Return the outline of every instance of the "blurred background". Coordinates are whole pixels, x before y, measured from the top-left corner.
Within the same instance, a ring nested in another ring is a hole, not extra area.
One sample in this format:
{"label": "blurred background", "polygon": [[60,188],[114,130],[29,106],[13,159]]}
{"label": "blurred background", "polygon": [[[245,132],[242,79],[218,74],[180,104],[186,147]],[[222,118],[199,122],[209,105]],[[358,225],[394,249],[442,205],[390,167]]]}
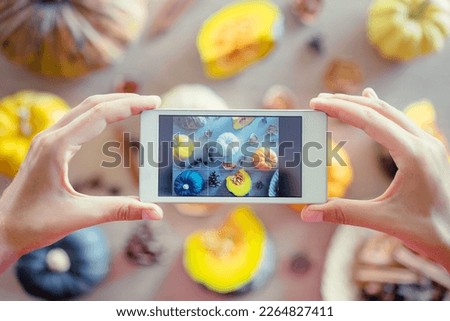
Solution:
{"label": "blurred background", "polygon": [[[368,35],[369,10],[372,0],[311,1],[304,7],[302,1],[272,0],[278,11],[274,14],[278,27],[284,26],[284,33],[268,28],[267,37],[274,46],[272,51],[244,70],[224,79],[214,79],[206,74],[196,41],[204,20],[232,1],[179,0],[132,1],[128,12],[112,1],[109,8],[98,7],[112,17],[121,17],[116,10],[133,18],[113,22],[98,20],[88,11],[73,9],[85,14],[85,22],[103,30],[105,39],[86,36],[96,45],[76,52],[70,46],[76,46],[60,31],[60,46],[43,52],[44,58],[68,54],[71,58],[43,62],[39,67],[29,63],[30,49],[25,39],[34,39],[36,30],[25,30],[39,21],[24,22],[13,15],[7,15],[0,4],[0,40],[3,44],[3,53],[0,57],[0,98],[24,90],[31,90],[56,94],[73,107],[90,95],[127,91],[149,94],[163,95],[178,85],[200,84],[214,91],[212,100],[203,99],[205,87],[189,87],[165,105],[198,103],[202,109],[209,104],[214,108],[223,103],[230,108],[253,108],[274,107],[272,97],[288,102],[287,107],[308,108],[309,100],[322,92],[337,91],[359,94],[364,87],[373,87],[381,98],[402,110],[412,103],[426,99],[434,105],[436,125],[444,136],[450,137],[450,112],[447,93],[450,70],[450,45],[446,39],[438,52],[421,56],[417,53],[406,61],[396,61],[382,56],[377,48],[383,40],[370,41]],[[360,291],[353,279],[353,262],[358,246],[370,233],[364,230],[342,232],[345,237],[333,238],[336,227],[327,223],[309,224],[301,222],[297,209],[283,205],[251,205],[252,210],[265,226],[265,236],[273,241],[274,248],[269,261],[274,262],[273,273],[268,273],[259,286],[229,295],[218,294],[193,281],[183,264],[183,251],[186,238],[196,230],[219,227],[235,209],[234,205],[222,204],[214,207],[195,209],[184,206],[164,205],[164,221],[152,223],[126,222],[104,224],[100,228],[105,235],[109,262],[100,283],[72,298],[87,300],[290,300],[361,299]],[[84,146],[70,164],[71,183],[81,192],[98,195],[138,195],[134,169],[120,167],[112,169],[100,167],[101,162],[108,159],[102,153],[102,146],[106,141],[121,140],[123,131],[129,131],[136,140],[139,136],[139,118],[135,117],[109,127],[101,136]],[[380,148],[361,131],[331,119],[329,126],[334,142],[347,141],[345,149],[349,156],[353,179],[341,189],[347,198],[368,199],[381,195],[391,180],[380,161]],[[16,277],[16,266],[0,275],[0,300],[33,300],[37,297],[26,293]],[[150,243],[144,265],[130,257],[130,242]],[[51,12],[65,11],[68,27],[71,31],[70,5],[63,1],[42,1],[42,6],[69,6],[64,9],[52,7]],[[0,191],[6,188],[12,175],[1,175]],[[42,75],[62,72],[56,66],[65,64],[76,67],[67,69],[63,75]],[[23,34],[10,30],[15,22],[22,23]],[[108,38],[120,38],[119,45],[110,45]],[[25,8],[14,15],[34,13]],[[104,58],[93,64],[92,58],[100,55]],[[86,72],[79,77],[73,74],[76,70]],[[262,260],[257,269],[262,269],[266,263]],[[328,251],[333,248],[332,261]],[[312,9],[312,16],[304,13]]]}

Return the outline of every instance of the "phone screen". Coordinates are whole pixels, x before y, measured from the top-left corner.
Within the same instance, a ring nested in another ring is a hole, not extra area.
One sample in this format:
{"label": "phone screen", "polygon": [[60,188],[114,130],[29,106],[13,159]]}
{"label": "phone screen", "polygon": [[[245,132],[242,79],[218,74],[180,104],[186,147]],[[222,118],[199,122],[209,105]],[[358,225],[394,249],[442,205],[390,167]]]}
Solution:
{"label": "phone screen", "polygon": [[168,196],[175,197],[302,197],[302,116],[285,116],[269,117],[263,116],[235,117],[211,115],[159,115],[159,149],[158,172],[159,180],[158,193],[160,197]]}

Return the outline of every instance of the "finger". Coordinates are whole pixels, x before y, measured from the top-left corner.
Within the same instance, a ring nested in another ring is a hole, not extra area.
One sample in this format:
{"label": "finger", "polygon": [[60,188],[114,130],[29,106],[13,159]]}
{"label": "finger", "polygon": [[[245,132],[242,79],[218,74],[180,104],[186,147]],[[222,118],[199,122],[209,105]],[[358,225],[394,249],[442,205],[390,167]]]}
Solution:
{"label": "finger", "polygon": [[139,96],[137,94],[125,93],[111,93],[113,94],[98,95],[94,95],[87,98],[81,103],[72,109],[67,113],[55,124],[50,129],[57,129],[62,127],[66,125],[83,113],[97,105],[106,102],[135,96]]}
{"label": "finger", "polygon": [[100,103],[79,116],[70,123],[60,129],[61,139],[71,145],[77,146],[91,140],[102,132],[108,124],[122,120],[123,120],[133,115],[137,115],[146,110],[150,110],[156,108],[161,102],[160,98],[156,96],[136,96],[132,97]]}
{"label": "finger", "polygon": [[324,204],[308,206],[302,210],[301,215],[302,219],[306,222],[329,222],[337,224],[351,225],[365,227],[380,230],[385,230],[385,225],[392,221],[383,217],[383,209],[382,202],[353,200],[334,198]]}
{"label": "finger", "polygon": [[402,156],[411,155],[411,150],[413,142],[412,138],[412,134],[371,108],[361,108],[361,105],[348,101],[332,97],[332,98],[319,97],[311,100],[311,107],[316,110],[323,111],[331,117],[339,119],[344,122],[361,129],[376,141],[387,148],[391,153],[395,161],[401,161]]}
{"label": "finger", "polygon": [[379,99],[378,95],[377,94],[373,88],[367,87],[369,88],[365,88],[362,93],[363,96],[366,97],[375,99]]}
{"label": "finger", "polygon": [[110,196],[106,197],[94,196],[89,196],[88,198],[90,206],[89,214],[92,224],[96,224],[115,221],[149,220],[160,220],[163,216],[163,211],[158,205],[150,203],[144,203],[132,197],[122,197]]}
{"label": "finger", "polygon": [[423,130],[419,128],[416,124],[401,111],[387,103],[379,99],[374,90],[368,87],[363,93],[364,96],[356,96],[341,94],[336,94],[329,98],[334,98],[339,99],[353,103],[361,105],[361,108],[367,107],[372,109],[389,119],[407,131],[415,135],[420,137],[424,135]]}

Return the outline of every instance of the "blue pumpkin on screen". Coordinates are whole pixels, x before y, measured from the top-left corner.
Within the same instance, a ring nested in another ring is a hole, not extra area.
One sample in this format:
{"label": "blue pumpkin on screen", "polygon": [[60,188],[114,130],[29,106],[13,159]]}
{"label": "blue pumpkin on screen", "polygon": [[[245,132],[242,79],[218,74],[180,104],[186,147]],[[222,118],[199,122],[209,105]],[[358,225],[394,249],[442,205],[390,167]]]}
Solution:
{"label": "blue pumpkin on screen", "polygon": [[97,227],[93,227],[77,231],[49,246],[34,251],[21,257],[17,263],[16,268],[16,274],[20,283],[25,291],[34,296],[48,300],[65,300],[72,299],[89,292],[105,278],[109,271],[110,261],[110,251],[106,237],[101,229]]}
{"label": "blue pumpkin on screen", "polygon": [[174,182],[174,190],[177,195],[182,196],[194,196],[200,194],[204,187],[204,179],[198,171],[192,170],[186,170],[177,176]]}

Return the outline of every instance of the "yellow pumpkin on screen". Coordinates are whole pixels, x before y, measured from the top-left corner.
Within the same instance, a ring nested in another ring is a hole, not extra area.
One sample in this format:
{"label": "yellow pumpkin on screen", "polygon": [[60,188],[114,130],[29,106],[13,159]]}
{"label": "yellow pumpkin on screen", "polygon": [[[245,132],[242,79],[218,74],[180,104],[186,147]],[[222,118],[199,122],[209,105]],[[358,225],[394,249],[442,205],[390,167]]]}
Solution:
{"label": "yellow pumpkin on screen", "polygon": [[51,126],[59,120],[70,108],[65,101],[58,96],[48,93],[29,91],[22,91],[6,97],[0,100],[0,173],[9,177],[14,177],[18,170],[27,153],[32,139],[35,135]]}
{"label": "yellow pumpkin on screen", "polygon": [[230,77],[240,72],[252,64],[260,60],[269,54],[283,33],[283,17],[281,11],[278,6],[269,1],[263,0],[259,1],[253,0],[247,1],[240,1],[224,7],[205,21],[200,30],[197,39],[197,47],[207,75],[212,78],[221,79]]}
{"label": "yellow pumpkin on screen", "polygon": [[191,156],[194,151],[194,145],[193,141],[189,138],[189,136],[182,134],[176,134],[173,140],[174,144],[173,149],[173,154],[176,159],[182,161],[186,160]]}
{"label": "yellow pumpkin on screen", "polygon": [[275,253],[273,245],[267,235],[266,230],[263,224],[249,207],[239,207],[233,211],[222,225],[216,229],[197,231],[186,238],[184,249],[184,266],[187,273],[194,281],[217,293],[239,293],[246,292],[262,285],[273,273],[275,266]]}
{"label": "yellow pumpkin on screen", "polygon": [[368,25],[368,36],[369,40],[378,50],[383,57],[390,60],[405,61],[440,50],[444,45],[446,39],[450,34],[450,2],[447,0],[375,0],[369,10]]}
{"label": "yellow pumpkin on screen", "polygon": [[[338,152],[344,163],[340,164],[338,160],[334,158],[331,159],[331,164],[328,164],[327,168],[328,184],[328,198],[339,197],[337,198],[344,197],[349,187],[353,180],[353,169],[351,165],[350,158],[348,154],[344,148],[341,148]],[[289,207],[296,211],[300,211],[307,205],[303,204],[288,204]],[[334,148],[336,144],[332,141],[332,147]]]}

